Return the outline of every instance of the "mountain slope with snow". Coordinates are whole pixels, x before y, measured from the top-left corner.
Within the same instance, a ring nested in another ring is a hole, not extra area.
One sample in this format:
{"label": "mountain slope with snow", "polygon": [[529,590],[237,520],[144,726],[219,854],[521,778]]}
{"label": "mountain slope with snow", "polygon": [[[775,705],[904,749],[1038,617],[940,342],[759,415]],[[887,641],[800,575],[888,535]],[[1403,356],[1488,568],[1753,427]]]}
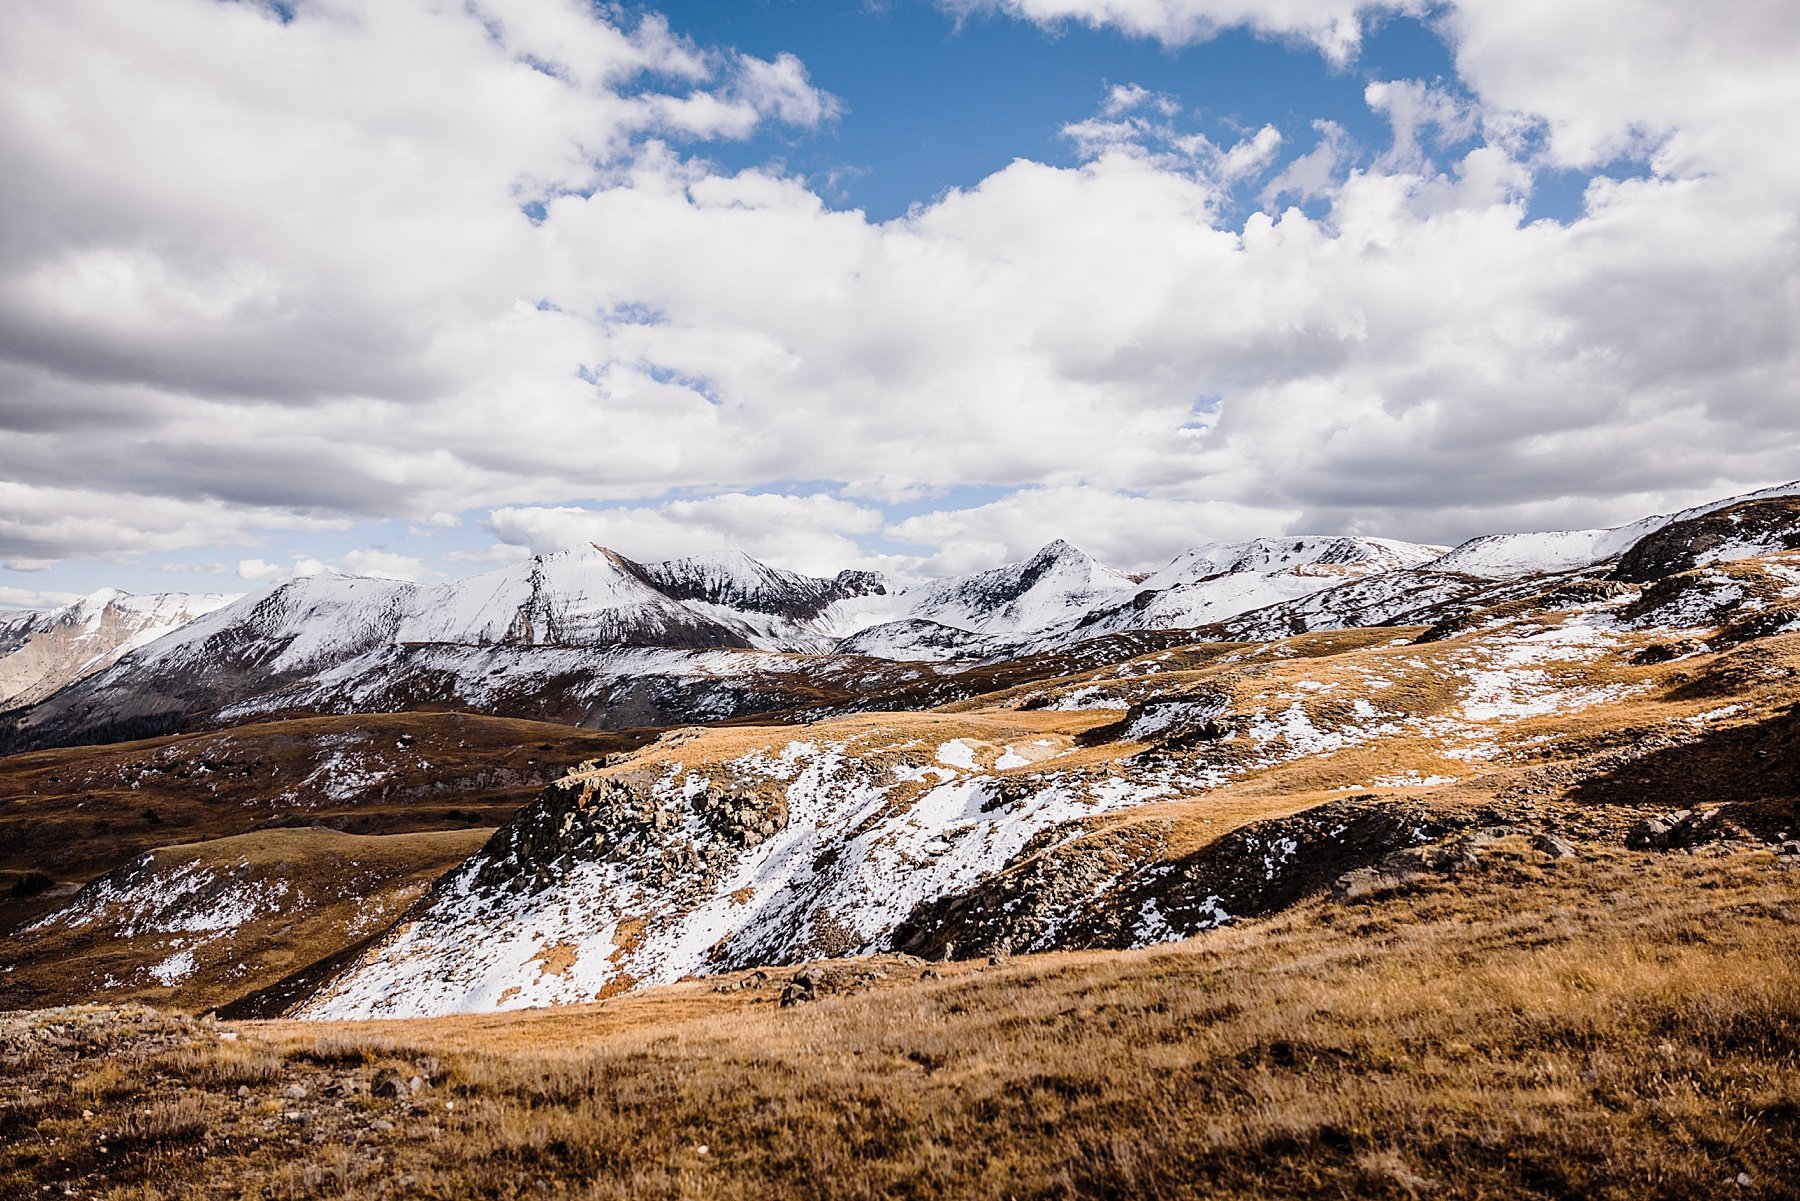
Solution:
{"label": "mountain slope with snow", "polygon": [[1689,522],[1721,510],[1760,501],[1800,496],[1800,481],[1699,505],[1673,514],[1649,516],[1616,528],[1497,534],[1475,537],[1453,548],[1431,565],[1434,571],[1493,579],[1508,579],[1533,574],[1558,573],[1596,566],[1620,557],[1639,541],[1667,526]]}
{"label": "mountain slope with snow", "polygon": [[[143,645],[161,626],[124,640],[119,656],[80,660],[90,675],[37,701],[19,717],[7,745],[20,747],[164,733],[199,723],[278,713],[448,706],[593,725],[711,720],[779,710],[842,707],[846,686],[900,687],[924,673],[956,672],[1066,649],[1102,636],[1203,629],[1213,638],[1259,641],[1302,631],[1400,624],[1435,626],[1481,608],[1612,573],[1624,584],[1639,584],[1677,571],[1780,551],[1790,544],[1797,484],[1605,530],[1477,538],[1453,550],[1379,539],[1299,536],[1197,546],[1139,583],[1059,540],[1023,562],[900,590],[867,571],[808,578],[729,551],[642,564],[595,545],[546,555],[454,583],[427,585],[329,575],[293,580],[224,606]],[[0,637],[20,644],[33,618],[0,625]]]}
{"label": "mountain slope with snow", "polygon": [[[1787,626],[1758,631],[1740,651],[1726,638],[1740,611],[1682,612],[1683,631],[1722,642],[1672,668],[1662,652],[1671,631],[1647,619],[1639,587],[1595,579],[1531,599],[1510,594],[1461,630],[1304,634],[1250,646],[1194,643],[923,713],[886,712],[787,726],[688,729],[563,778],[297,1010],[305,1018],[362,1019],[505,1010],[602,999],[637,987],[774,965],[894,951],[946,958],[1082,947],[1139,947],[1182,938],[1338,888],[1348,895],[1439,863],[1460,872],[1508,836],[1534,855],[1557,854],[1577,823],[1618,842],[1635,817],[1572,803],[1545,826],[1545,798],[1612,774],[1628,756],[1594,729],[1660,730],[1645,753],[1693,744],[1720,726],[1787,731],[1800,647]],[[1738,584],[1765,575],[1764,613],[1800,603],[1800,551],[1783,549],[1731,569]],[[1666,578],[1703,596],[1712,592],[1710,565]],[[1422,855],[1419,849],[1461,829],[1485,840]],[[1769,815],[1771,838],[1786,839],[1788,817]]]}
{"label": "mountain slope with snow", "polygon": [[234,595],[159,594],[136,596],[107,587],[53,611],[16,614],[0,621],[0,708],[34,703],[71,684],[108,667],[127,654],[237,599]]}

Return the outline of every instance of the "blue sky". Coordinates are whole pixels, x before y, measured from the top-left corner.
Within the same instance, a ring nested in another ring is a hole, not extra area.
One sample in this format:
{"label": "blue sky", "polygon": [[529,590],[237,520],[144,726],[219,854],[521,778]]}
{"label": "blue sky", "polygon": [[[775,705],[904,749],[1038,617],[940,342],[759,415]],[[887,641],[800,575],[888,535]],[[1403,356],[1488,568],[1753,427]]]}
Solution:
{"label": "blue sky", "polygon": [[[304,0],[295,4],[71,0],[22,19],[0,56],[0,168],[10,180],[0,256],[0,606],[94,589],[234,591],[321,566],[442,578],[590,537],[646,558],[731,543],[786,566],[966,571],[1065,535],[1123,568],[1147,568],[1200,541],[1282,532],[1354,532],[1440,542],[1498,529],[1610,524],[1792,475],[1795,337],[1781,301],[1800,182],[1786,128],[1797,99],[1780,48],[1797,39],[1771,0],[1715,20],[1681,0],[1497,7],[1446,0],[1295,0],[1265,7],[1232,0],[693,0],[584,6],[576,0],[488,0],[467,11],[416,0]],[[1346,57],[1321,50],[1331,21],[1358,29]],[[1310,162],[1309,186],[1277,187]]]}
{"label": "blue sky", "polygon": [[1423,21],[1398,15],[1372,24],[1356,61],[1333,69],[1313,45],[1233,30],[1201,44],[1173,47],[1111,29],[1069,23],[1052,33],[993,13],[958,18],[923,0],[858,3],[853,0],[745,0],[726,4],[692,2],[658,5],[675,30],[706,44],[728,44],[768,58],[785,51],[800,56],[817,86],[843,99],[847,112],[826,131],[767,135],[705,152],[732,167],[779,159],[837,204],[862,208],[874,219],[892,218],[949,188],[969,188],[1019,156],[1049,163],[1074,163],[1076,149],[1060,130],[1093,114],[1110,86],[1135,84],[1180,100],[1183,125],[1222,142],[1270,123],[1280,128],[1300,154],[1315,144],[1314,120],[1336,120],[1372,149],[1388,143],[1387,125],[1364,103],[1363,88],[1371,79],[1454,79],[1454,66],[1444,40]]}

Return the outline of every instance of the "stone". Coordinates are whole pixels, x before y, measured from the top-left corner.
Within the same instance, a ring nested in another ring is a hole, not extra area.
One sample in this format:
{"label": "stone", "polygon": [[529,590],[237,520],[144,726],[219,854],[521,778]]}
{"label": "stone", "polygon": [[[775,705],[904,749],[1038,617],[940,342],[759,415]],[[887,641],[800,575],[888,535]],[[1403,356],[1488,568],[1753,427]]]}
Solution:
{"label": "stone", "polygon": [[1546,833],[1540,833],[1533,837],[1533,847],[1557,860],[1573,859],[1577,857],[1577,852],[1572,844],[1554,835]]}
{"label": "stone", "polygon": [[803,971],[792,978],[784,988],[779,1000],[780,1007],[788,1007],[817,1000],[817,979],[810,971]]}
{"label": "stone", "polygon": [[373,1096],[384,1098],[397,1099],[406,1094],[406,1086],[399,1073],[392,1068],[382,1068],[375,1076],[371,1084],[370,1091]]}
{"label": "stone", "polygon": [[1668,849],[1673,845],[1677,830],[1685,820],[1692,816],[1687,810],[1663,816],[1646,818],[1633,826],[1626,836],[1626,846],[1632,849]]}
{"label": "stone", "polygon": [[308,1095],[308,1089],[302,1084],[296,1082],[287,1086],[283,1091],[283,1096],[289,1099],[298,1100],[305,1100]]}

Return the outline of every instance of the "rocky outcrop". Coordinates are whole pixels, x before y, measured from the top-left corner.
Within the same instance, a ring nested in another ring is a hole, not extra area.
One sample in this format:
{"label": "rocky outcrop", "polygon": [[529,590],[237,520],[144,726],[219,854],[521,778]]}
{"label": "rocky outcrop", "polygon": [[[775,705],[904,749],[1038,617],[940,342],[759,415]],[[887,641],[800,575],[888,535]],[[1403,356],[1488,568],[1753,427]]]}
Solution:
{"label": "rocky outcrop", "polygon": [[1175,859],[1161,859],[1145,841],[1154,837],[1142,828],[1064,841],[1042,851],[1029,847],[1007,869],[965,893],[921,906],[893,936],[894,947],[929,959],[942,957],[948,947],[957,958],[1052,948],[1123,948],[1183,938],[1241,917],[1272,913],[1334,886],[1345,874],[1372,868],[1369,882],[1429,863],[1434,871],[1465,852],[1461,847],[1411,860],[1389,858],[1446,837],[1474,819],[1375,796],[1362,796],[1329,803],[1289,817],[1255,823],[1230,832],[1197,851]]}
{"label": "rocky outcrop", "polygon": [[1612,578],[1635,583],[1651,583],[1712,562],[1800,548],[1800,498],[1790,496],[1750,501],[1661,527],[1640,540],[1621,556]]}
{"label": "rocky outcrop", "polygon": [[578,861],[604,860],[618,865],[627,878],[649,889],[670,889],[700,897],[709,891],[741,851],[758,845],[787,824],[787,804],[779,792],[708,785],[687,793],[679,803],[671,803],[669,792],[649,772],[610,774],[575,774],[553,782],[535,803],[494,836],[476,859],[476,878],[482,887],[532,892],[549,886]]}

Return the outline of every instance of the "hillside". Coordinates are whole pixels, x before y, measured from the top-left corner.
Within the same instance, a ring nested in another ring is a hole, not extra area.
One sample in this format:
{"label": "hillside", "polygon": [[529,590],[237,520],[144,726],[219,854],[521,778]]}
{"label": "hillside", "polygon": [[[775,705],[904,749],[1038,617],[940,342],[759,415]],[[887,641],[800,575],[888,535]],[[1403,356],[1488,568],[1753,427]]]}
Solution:
{"label": "hillside", "polygon": [[[1344,1196],[1662,1196],[1793,1197],[1800,1129],[1790,1097],[1800,1080],[1800,498],[1768,495],[1651,523],[1603,561],[1516,573],[1517,545],[1478,573],[1358,540],[1242,544],[1187,556],[1150,595],[1328,579],[1204,626],[1049,636],[1017,657],[927,663],[738,649],[619,648],[617,663],[708,664],[722,690],[780,664],[790,704],[771,715],[610,733],[456,712],[292,717],[139,742],[4,756],[6,868],[26,895],[1,902],[0,1005],[37,1010],[0,1018],[0,1189],[53,1180],[87,1192],[477,1196]],[[1051,611],[1101,613],[1134,586],[1063,547],[938,599],[940,617],[984,611],[1006,639]],[[790,617],[842,603],[711,559],[652,582],[711,605],[730,588]],[[293,698],[329,679],[373,705],[392,681],[346,668],[400,653],[377,632],[337,668],[295,678]],[[593,655],[591,648],[429,644],[406,655]],[[279,654],[326,644],[302,621]]]}
{"label": "hillside", "polygon": [[[1450,872],[1500,830],[1571,851],[1622,845],[1632,829],[1681,809],[1680,839],[1783,846],[1800,828],[1793,811],[1800,763],[1781,733],[1791,721],[1800,669],[1800,559],[1790,550],[1713,561],[1705,526],[1659,529],[1655,577],[1642,583],[1594,575],[1482,584],[1433,624],[1325,630],[1263,641],[1150,640],[1131,632],[1006,664],[967,668],[864,699],[873,710],[819,714],[800,724],[732,724],[639,734],[548,783],[436,827],[502,826],[390,924],[341,936],[287,983],[297,1012],[320,1019],[414,1016],[577,1002],[700,975],[827,957],[903,952],[934,958],[1149,945],[1280,912],[1319,893]],[[368,769],[380,786],[334,806],[284,795],[282,823],[323,821],[355,831],[421,830],[451,807],[420,804],[406,826],[356,817],[370,801],[393,810],[404,761]],[[115,986],[70,976],[62,1000],[147,988],[150,968],[180,948],[146,944],[136,976],[114,971]],[[1784,546],[1794,501],[1769,499],[1718,518],[1776,531],[1756,543]],[[1688,768],[1623,791],[1607,782],[1676,757]],[[160,892],[125,886],[103,898],[111,908],[154,910]],[[9,962],[27,975],[60,953],[52,944],[17,945]],[[338,764],[342,738],[321,733],[309,754]]]}
{"label": "hillside", "polygon": [[64,606],[49,611],[0,614],[0,709],[33,704],[76,682],[109,667],[131,651],[148,644],[237,599],[230,595],[162,594],[137,597],[107,587]]}
{"label": "hillside", "polygon": [[154,848],[287,827],[322,827],[347,833],[391,834],[500,825],[552,779],[582,761],[636,746],[645,736],[582,731],[570,727],[460,714],[406,714],[315,718],[243,725],[224,732],[0,757],[0,932],[66,903],[82,885]]}
{"label": "hillside", "polygon": [[78,1195],[637,1198],[1098,1196],[1291,1198],[1798,1197],[1800,987],[1795,876],[1765,850],[1701,856],[1608,849],[1556,861],[1512,835],[1490,847],[1479,868],[1341,902],[1320,896],[1279,917],[1125,955],[1082,952],[927,966],[900,957],[812,966],[814,1002],[782,1006],[797,969],[676,984],[593,1005],[515,1014],[364,1024],[216,1022],[106,1006],[0,1016],[1,1191],[25,1196],[47,1183]]}

